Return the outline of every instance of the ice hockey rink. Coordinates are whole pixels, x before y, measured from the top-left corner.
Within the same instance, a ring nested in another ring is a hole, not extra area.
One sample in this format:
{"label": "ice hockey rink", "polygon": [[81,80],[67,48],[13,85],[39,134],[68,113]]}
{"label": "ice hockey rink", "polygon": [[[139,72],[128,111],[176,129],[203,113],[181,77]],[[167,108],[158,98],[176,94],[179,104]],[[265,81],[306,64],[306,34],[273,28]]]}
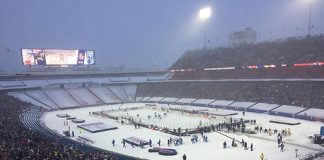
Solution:
{"label": "ice hockey rink", "polygon": [[[206,117],[175,113],[168,113],[167,117],[162,117],[160,120],[154,117],[155,112],[163,114],[163,111],[156,111],[148,109],[131,110],[133,108],[146,106],[144,103],[131,103],[126,104],[106,105],[102,106],[55,111],[46,113],[40,118],[47,127],[56,132],[63,135],[63,131],[71,130],[75,133],[74,140],[79,136],[89,139],[95,143],[88,143],[88,144],[111,151],[131,156],[145,159],[164,160],[170,160],[181,159],[184,153],[188,159],[196,159],[213,160],[217,159],[238,160],[248,160],[259,159],[261,153],[264,153],[266,160],[293,160],[305,157],[311,153],[316,153],[324,150],[321,146],[311,143],[309,137],[320,132],[320,128],[324,124],[321,122],[303,120],[285,117],[274,116],[263,113],[256,113],[246,112],[245,116],[239,111],[199,107],[200,109],[222,114],[233,113],[237,113],[237,115],[232,115],[232,119],[256,120],[256,124],[247,124],[247,129],[254,130],[255,126],[280,130],[291,129],[291,135],[283,138],[284,145],[285,145],[283,153],[277,145],[277,134],[270,135],[264,132],[255,134],[229,133],[225,130],[220,133],[216,132],[204,133],[208,138],[208,142],[203,141],[200,134],[197,134],[198,138],[198,143],[191,144],[191,136],[182,136],[183,144],[178,146],[173,145],[167,146],[167,140],[171,137],[176,139],[176,136],[151,129],[141,127],[136,129],[133,124],[124,123],[123,126],[120,120],[115,120],[90,113],[111,110],[119,111],[113,113],[114,115],[139,117],[144,122],[154,125],[163,126],[171,128],[190,128],[202,124],[218,123],[225,119],[211,120]],[[147,141],[152,140],[152,147],[158,147],[157,141],[161,139],[161,148],[167,148],[176,149],[178,154],[174,156],[163,156],[156,153],[147,152],[150,147],[147,144],[144,149],[127,144],[123,148],[122,139],[130,137],[136,137]],[[85,124],[99,122],[117,127],[117,129],[94,133],[78,128],[76,124],[67,119],[56,116],[58,114],[67,114],[78,119],[85,120]],[[224,134],[239,141],[243,139],[248,143],[249,150],[245,150],[239,142],[237,147],[231,147],[232,139],[222,135]],[[300,122],[300,125],[289,125],[270,123],[271,120],[294,122]],[[197,107],[173,105],[168,106],[160,104],[156,106],[180,108],[199,108]],[[227,147],[223,148],[223,141],[227,142]],[[112,142],[114,138],[117,144],[113,147]],[[253,143],[253,151],[250,150],[251,143]],[[150,115],[150,119],[146,118]]]}

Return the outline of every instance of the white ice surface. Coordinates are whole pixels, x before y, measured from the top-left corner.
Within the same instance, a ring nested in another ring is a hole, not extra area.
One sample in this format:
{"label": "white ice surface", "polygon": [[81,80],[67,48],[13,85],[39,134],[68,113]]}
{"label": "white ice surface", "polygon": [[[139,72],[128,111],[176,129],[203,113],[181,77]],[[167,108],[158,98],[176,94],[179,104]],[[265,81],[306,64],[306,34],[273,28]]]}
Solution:
{"label": "white ice surface", "polygon": [[[274,116],[270,115],[247,112],[243,118],[241,113],[233,117],[235,118],[256,119],[257,125],[266,128],[278,129],[278,130],[290,128],[292,132],[292,136],[284,137],[285,148],[285,152],[281,152],[277,145],[275,134],[270,136],[264,133],[260,133],[253,136],[249,135],[237,134],[222,132],[238,140],[243,139],[248,142],[248,146],[253,143],[255,150],[253,151],[247,151],[242,148],[240,144],[236,147],[230,147],[223,149],[223,143],[225,140],[229,146],[231,144],[231,140],[215,132],[206,134],[208,137],[209,142],[206,143],[201,141],[201,137],[199,135],[199,142],[195,144],[191,144],[190,139],[192,137],[183,137],[184,143],[183,145],[177,147],[173,145],[169,147],[166,145],[167,139],[174,136],[157,131],[144,128],[136,129],[131,125],[122,125],[117,121],[93,115],[89,115],[89,112],[98,111],[114,108],[126,108],[142,106],[145,104],[139,104],[133,103],[131,104],[102,106],[77,109],[55,111],[46,113],[43,118],[43,120],[47,126],[61,134],[63,130],[67,130],[67,127],[63,125],[64,118],[56,117],[56,114],[63,113],[71,114],[79,119],[85,119],[86,123],[101,122],[116,126],[118,126],[118,130],[104,131],[106,132],[92,133],[78,129],[75,124],[69,121],[69,123],[71,130],[75,131],[76,137],[80,135],[81,136],[88,137],[96,142],[93,145],[98,147],[128,155],[155,160],[178,160],[182,159],[182,155],[186,154],[189,160],[213,160],[217,159],[226,160],[258,160],[261,153],[264,153],[266,160],[296,160],[295,155],[295,149],[298,149],[298,154],[299,158],[311,153],[315,153],[324,149],[318,145],[312,144],[308,137],[318,133],[321,126],[323,126],[323,123],[310,121],[300,120],[301,124],[300,125],[292,126],[270,123],[269,122],[270,119],[277,119],[290,121],[292,118]],[[141,149],[137,147],[133,148],[128,145],[124,148],[122,147],[121,140],[132,136],[138,137],[147,140],[152,139],[154,148],[155,146],[156,148],[158,139],[161,139],[162,145],[161,147],[173,148],[177,150],[178,154],[175,156],[162,156],[155,153],[150,153],[147,151],[148,147]],[[180,114],[178,117],[174,117],[174,123],[179,123],[183,117]],[[117,146],[112,147],[112,139],[115,139]],[[248,124],[247,128],[253,128],[256,126]]]}

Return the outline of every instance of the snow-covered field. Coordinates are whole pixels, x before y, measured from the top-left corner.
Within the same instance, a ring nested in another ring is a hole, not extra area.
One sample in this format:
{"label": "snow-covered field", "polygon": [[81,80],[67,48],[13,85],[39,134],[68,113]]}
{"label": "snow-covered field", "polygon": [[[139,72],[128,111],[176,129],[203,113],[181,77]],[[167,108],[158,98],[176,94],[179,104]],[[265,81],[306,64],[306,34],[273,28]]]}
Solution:
{"label": "snow-covered field", "polygon": [[156,110],[151,108],[145,107],[134,110],[124,110],[108,111],[108,115],[116,116],[119,117],[123,117],[127,119],[133,119],[136,123],[140,122],[147,125],[151,125],[156,126],[160,128],[178,129],[179,127],[183,130],[188,129],[194,129],[198,127],[196,126],[210,126],[211,124],[216,125],[225,121],[221,118],[210,118],[203,117],[200,115],[193,115],[179,111],[174,111],[170,110],[166,111],[162,111],[158,109]]}
{"label": "snow-covered field", "polygon": [[[122,124],[118,121],[95,115],[89,115],[89,112],[99,111],[112,109],[137,107],[144,106],[144,104],[136,103],[121,104],[65,110],[54,111],[46,113],[42,118],[47,127],[61,134],[63,130],[67,130],[68,126],[64,125],[65,118],[60,118],[55,115],[65,113],[80,119],[85,119],[85,123],[100,122],[106,123],[113,126],[118,126],[118,129],[96,133],[92,133],[79,129],[76,124],[69,121],[68,125],[75,134],[74,140],[77,136],[87,137],[94,141],[94,146],[131,156],[156,160],[178,160],[182,159],[183,154],[187,154],[187,159],[192,160],[213,160],[217,159],[236,160],[258,160],[261,153],[264,153],[266,160],[295,160],[311,153],[315,153],[324,150],[324,148],[316,144],[312,144],[308,137],[319,133],[320,127],[324,125],[323,123],[269,115],[247,112],[244,117],[240,112],[232,118],[256,119],[256,125],[247,125],[247,128],[254,129],[255,126],[261,126],[264,128],[268,128],[280,130],[290,128],[293,135],[283,138],[285,146],[284,152],[280,152],[280,150],[277,146],[276,135],[269,135],[265,133],[260,133],[252,135],[245,135],[238,133],[233,133],[221,132],[238,140],[243,139],[248,142],[248,147],[252,142],[255,150],[244,150],[240,144],[236,147],[230,147],[232,140],[216,132],[208,133],[204,134],[208,137],[208,142],[203,142],[200,135],[198,143],[192,144],[190,140],[191,136],[183,137],[184,144],[179,146],[167,146],[167,139],[175,136],[145,128],[136,129],[133,125]],[[124,149],[121,142],[123,138],[133,137],[132,136],[147,140],[151,139],[154,147],[158,146],[156,141],[161,140],[161,147],[164,147],[176,149],[179,153],[175,156],[162,156],[157,153],[148,153],[148,146],[144,149],[137,147],[133,148],[128,144]],[[169,117],[176,124],[185,124],[188,118],[189,121],[200,121],[200,119],[194,120],[189,120],[190,117],[179,114],[175,114]],[[268,120],[280,120],[285,121],[300,122],[300,125],[293,126],[271,123]],[[224,140],[228,144],[226,149],[222,148]],[[116,147],[111,146],[113,138],[116,142]],[[138,113],[145,115],[154,113],[147,113],[147,110],[141,110],[145,113]],[[295,157],[295,149],[298,149],[298,158]],[[219,112],[237,112],[235,111],[225,111],[218,109]],[[193,119],[198,118],[193,116]]]}

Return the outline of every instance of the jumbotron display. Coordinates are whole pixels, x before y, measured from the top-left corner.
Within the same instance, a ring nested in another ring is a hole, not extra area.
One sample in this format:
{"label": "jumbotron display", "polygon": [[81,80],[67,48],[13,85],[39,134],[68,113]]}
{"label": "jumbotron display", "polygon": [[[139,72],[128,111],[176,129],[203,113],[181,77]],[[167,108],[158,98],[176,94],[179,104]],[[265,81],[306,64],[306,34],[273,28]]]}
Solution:
{"label": "jumbotron display", "polygon": [[22,49],[22,53],[23,65],[91,65],[95,64],[95,56],[94,50],[71,50],[51,49]]}

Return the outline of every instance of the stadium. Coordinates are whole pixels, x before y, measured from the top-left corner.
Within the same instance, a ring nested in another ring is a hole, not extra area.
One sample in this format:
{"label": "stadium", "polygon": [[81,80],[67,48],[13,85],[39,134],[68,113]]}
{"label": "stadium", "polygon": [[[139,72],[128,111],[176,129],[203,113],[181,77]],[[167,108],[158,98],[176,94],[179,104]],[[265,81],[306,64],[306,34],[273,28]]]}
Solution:
{"label": "stadium", "polygon": [[[19,49],[20,59],[26,70],[18,72],[0,72],[0,159],[68,159],[147,160],[201,160],[225,159],[232,160],[320,160],[324,158],[324,34],[310,34],[254,43],[245,43],[224,47],[206,47],[206,40],[203,48],[187,50],[166,69],[126,70],[117,70],[109,71],[96,67],[98,53],[93,49],[67,49],[25,48]],[[250,28],[242,32],[250,32]]]}
{"label": "stadium", "polygon": [[[203,156],[203,159],[211,159],[215,156],[220,157],[230,154],[232,159],[238,159],[242,154],[231,154],[239,151],[248,159],[258,159],[260,152],[264,152],[268,159],[276,159],[275,155],[280,152],[277,146],[277,134],[282,133],[285,150],[279,157],[286,159],[295,159],[295,150],[298,150],[297,157],[307,159],[322,155],[321,138],[319,133],[324,121],[323,99],[323,62],[314,60],[320,60],[324,50],[323,45],[311,46],[314,51],[312,55],[301,53],[293,62],[291,58],[283,59],[286,65],[271,64],[276,67],[267,68],[258,66],[254,68],[244,67],[236,67],[244,65],[224,60],[218,60],[229,64],[223,66],[229,66],[238,65],[232,70],[204,70],[197,66],[190,66],[190,61],[207,60],[211,58],[192,58],[192,54],[196,53],[184,54],[168,71],[115,73],[103,73],[97,71],[73,73],[59,72],[49,76],[47,72],[32,72],[22,75],[1,76],[2,105],[16,107],[17,115],[9,123],[17,123],[20,127],[27,128],[31,138],[42,137],[34,140],[36,144],[49,139],[55,141],[58,146],[73,147],[83,152],[98,153],[102,156],[111,156],[117,159],[181,159],[183,153],[196,160]],[[277,46],[298,43],[302,41],[318,41],[317,44],[324,44],[324,39],[322,35],[293,39],[280,42]],[[163,156],[156,153],[149,153],[147,150],[155,147],[175,149],[177,153],[175,156]],[[249,146],[253,143],[253,151],[245,151],[241,144],[242,138]],[[182,138],[181,144],[172,143],[168,145],[168,138],[175,139]],[[244,47],[259,48],[263,43]],[[197,142],[190,141],[195,134],[198,138]],[[136,140],[143,141],[144,150]],[[200,135],[208,136],[208,140],[204,141]],[[227,143],[227,148],[223,150],[223,142]],[[292,47],[290,53],[299,48]],[[257,59],[266,60],[262,55]],[[121,143],[127,139],[125,146]],[[218,66],[202,66],[213,68]],[[255,64],[252,58],[250,64]],[[259,51],[264,54],[267,50]],[[186,67],[181,70],[178,66]],[[114,139],[115,147],[111,144]],[[5,117],[7,112],[2,112]],[[251,57],[255,57],[251,51]],[[303,59],[306,63],[300,63]],[[200,63],[206,65],[209,63]],[[42,144],[46,146],[51,144]]]}

